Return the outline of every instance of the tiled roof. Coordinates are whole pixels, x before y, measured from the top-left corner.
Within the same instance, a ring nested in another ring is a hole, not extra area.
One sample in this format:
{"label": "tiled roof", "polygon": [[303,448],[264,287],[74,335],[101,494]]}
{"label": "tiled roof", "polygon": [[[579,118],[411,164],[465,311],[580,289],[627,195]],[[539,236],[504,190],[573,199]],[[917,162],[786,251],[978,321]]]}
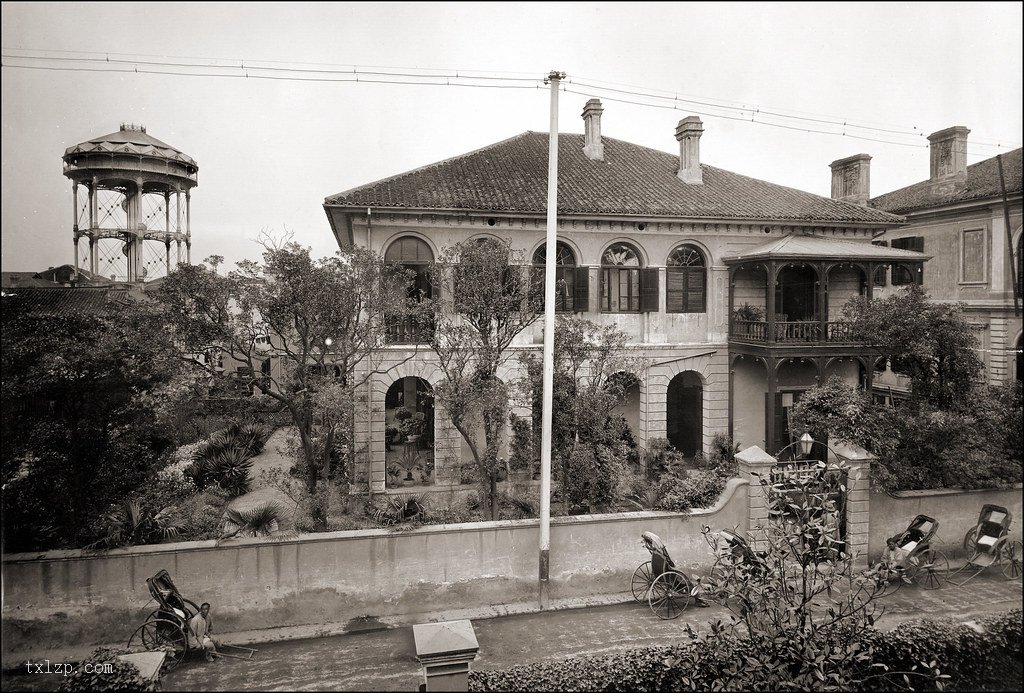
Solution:
{"label": "tiled roof", "polygon": [[[837,201],[702,164],[703,185],[686,184],[677,178],[679,156],[610,138],[603,138],[604,161],[593,161],[583,153],[584,135],[559,134],[559,214],[603,214],[648,217],[719,218],[764,221],[795,221],[891,225],[901,222],[902,218],[852,203]],[[331,196],[325,199],[325,205],[451,210],[506,211],[524,213],[545,213],[547,196],[548,134],[527,132],[487,147]]]}
{"label": "tiled roof", "polygon": [[55,316],[108,315],[117,313],[129,300],[125,289],[105,287],[50,288],[28,287],[7,288],[3,292],[3,310],[13,309],[39,316]]}
{"label": "tiled roof", "polygon": [[[999,175],[997,158],[993,157],[967,167],[966,181],[960,183],[923,181],[871,199],[869,203],[871,207],[897,214],[904,214],[915,210],[992,197],[1001,197],[1002,192]],[[1022,190],[1022,149],[1019,148],[1002,156],[1005,181],[1007,192],[1020,194]]]}
{"label": "tiled roof", "polygon": [[910,261],[920,262],[932,257],[919,252],[873,245],[868,241],[856,241],[848,239],[800,234],[791,234],[779,239],[775,239],[741,254],[724,257],[723,261],[727,263],[745,261],[756,259],[781,258],[809,259],[814,258],[840,258],[845,260],[883,261],[887,262]]}

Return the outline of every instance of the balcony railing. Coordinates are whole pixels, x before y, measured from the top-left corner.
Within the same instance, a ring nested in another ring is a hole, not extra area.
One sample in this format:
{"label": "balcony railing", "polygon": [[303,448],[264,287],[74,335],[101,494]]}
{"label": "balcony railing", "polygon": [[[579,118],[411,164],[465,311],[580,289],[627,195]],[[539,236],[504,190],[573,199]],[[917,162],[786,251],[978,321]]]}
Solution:
{"label": "balcony railing", "polygon": [[433,316],[407,316],[394,315],[386,317],[385,322],[387,344],[420,344],[432,342],[435,326]]}
{"label": "balcony railing", "polygon": [[825,322],[826,335],[822,336],[822,323],[818,321],[778,321],[774,322],[775,334],[773,340],[769,340],[769,327],[767,321],[734,320],[730,337],[736,339],[757,342],[771,342],[789,344],[814,343],[848,343],[853,341],[849,324],[841,322]]}

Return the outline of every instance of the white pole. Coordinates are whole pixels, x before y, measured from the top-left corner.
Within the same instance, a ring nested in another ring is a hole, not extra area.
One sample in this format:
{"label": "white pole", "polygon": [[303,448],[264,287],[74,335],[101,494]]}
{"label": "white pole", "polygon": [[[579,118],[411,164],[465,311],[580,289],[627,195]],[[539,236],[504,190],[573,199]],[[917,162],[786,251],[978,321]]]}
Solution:
{"label": "white pole", "polygon": [[547,79],[551,87],[549,143],[549,152],[545,278],[545,310],[543,356],[543,392],[541,458],[540,523],[539,554],[539,608],[546,609],[549,603],[550,496],[551,480],[552,408],[555,306],[555,292],[557,244],[558,126],[558,85],[565,74],[552,70]]}

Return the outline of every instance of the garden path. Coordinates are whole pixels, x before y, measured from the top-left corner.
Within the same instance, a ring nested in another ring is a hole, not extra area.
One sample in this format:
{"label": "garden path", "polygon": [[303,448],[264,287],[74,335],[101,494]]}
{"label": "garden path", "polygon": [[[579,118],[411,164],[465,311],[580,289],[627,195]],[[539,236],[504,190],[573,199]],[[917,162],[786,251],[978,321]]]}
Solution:
{"label": "garden path", "polygon": [[252,458],[253,466],[251,471],[252,483],[251,491],[230,501],[227,507],[242,511],[248,510],[268,501],[277,502],[287,510],[279,524],[281,530],[294,530],[294,520],[293,513],[295,504],[288,496],[278,489],[260,485],[260,472],[266,470],[281,469],[287,472],[292,463],[287,453],[287,438],[293,431],[293,427],[285,426],[276,429],[267,441],[262,452]]}

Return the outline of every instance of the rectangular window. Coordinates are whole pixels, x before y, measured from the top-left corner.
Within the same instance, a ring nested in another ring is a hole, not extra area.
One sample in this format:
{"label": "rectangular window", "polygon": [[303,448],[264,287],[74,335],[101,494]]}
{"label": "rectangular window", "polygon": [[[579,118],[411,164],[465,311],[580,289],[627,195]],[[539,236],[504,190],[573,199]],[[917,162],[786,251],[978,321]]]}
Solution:
{"label": "rectangular window", "polygon": [[670,313],[700,313],[705,312],[705,267],[667,267],[666,272],[666,311]]}
{"label": "rectangular window", "polygon": [[[887,270],[885,266],[876,268],[873,278],[873,286],[886,286],[886,280]],[[872,245],[881,246],[887,246],[889,245],[888,241],[882,240],[872,241]]]}
{"label": "rectangular window", "polygon": [[[572,312],[576,310],[575,292],[578,282],[575,267],[561,266],[556,266],[555,273],[555,308],[557,312]],[[531,285],[530,302],[541,314],[545,309],[544,298],[545,266],[531,266]]]}
{"label": "rectangular window", "polygon": [[610,267],[602,268],[602,309],[607,312],[640,312],[640,268]]}
{"label": "rectangular window", "polygon": [[985,229],[962,230],[961,239],[961,282],[968,283],[982,283],[986,282],[985,261]]}
{"label": "rectangular window", "polygon": [[[892,285],[923,284],[923,269],[920,264],[906,265],[894,264],[892,270]],[[924,252],[924,237],[909,237],[908,238],[892,239],[891,248]]]}

